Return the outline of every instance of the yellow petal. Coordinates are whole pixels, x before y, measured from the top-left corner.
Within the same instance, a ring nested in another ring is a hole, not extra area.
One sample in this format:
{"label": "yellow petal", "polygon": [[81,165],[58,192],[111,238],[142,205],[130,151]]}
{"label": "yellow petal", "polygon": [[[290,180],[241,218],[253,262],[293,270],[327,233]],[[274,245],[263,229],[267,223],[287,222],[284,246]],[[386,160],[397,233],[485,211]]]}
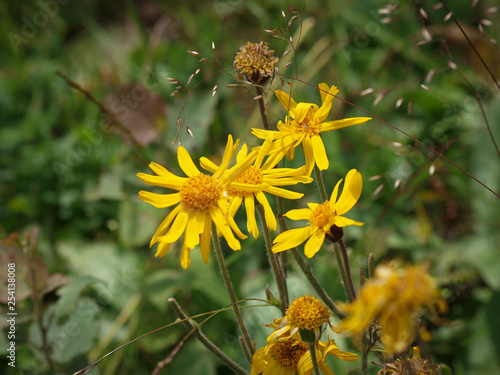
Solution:
{"label": "yellow petal", "polygon": [[335,210],[335,204],[337,200],[338,192],[340,183],[344,180],[342,179],[340,179],[337,183],[335,187],[332,192],[329,202],[330,202],[330,207],[333,209],[331,210]]}
{"label": "yellow petal", "polygon": [[175,219],[169,231],[162,237],[161,236],[161,241],[172,243],[178,240],[185,230],[188,222],[189,215],[186,211],[181,210]]}
{"label": "yellow petal", "polygon": [[303,209],[296,209],[288,211],[284,216],[292,220],[309,220],[312,214],[312,210],[310,209],[305,208]]}
{"label": "yellow petal", "polygon": [[182,186],[185,184],[188,179],[182,177],[178,177],[172,174],[171,173],[171,177],[149,175],[144,173],[138,173],[137,176],[147,184],[157,186],[163,187],[175,190],[181,190]]}
{"label": "yellow petal", "polygon": [[237,146],[239,143],[239,139],[237,139],[233,146],[233,140],[232,135],[229,135],[225,150],[223,155],[221,164],[218,169],[213,175],[214,179],[219,179],[224,172],[226,172],[227,169],[233,156]]}
{"label": "yellow petal", "polygon": [[241,149],[240,150],[237,154],[236,158],[236,162],[242,162],[247,155],[248,155],[248,146],[245,144],[243,144]]}
{"label": "yellow petal", "polygon": [[[193,210],[189,213],[189,217],[185,232],[185,237],[184,242],[188,249],[192,249],[200,243],[200,234],[204,231],[206,216],[207,216],[206,212]],[[211,220],[208,218],[209,222]]]}
{"label": "yellow petal", "polygon": [[255,207],[254,196],[252,195],[246,195],[244,199],[247,218],[247,229],[248,231],[255,239],[258,238],[259,232],[255,216]]}
{"label": "yellow petal", "polygon": [[310,176],[314,168],[315,162],[313,145],[312,144],[309,136],[305,136],[303,140],[302,145],[304,151],[306,166],[306,173],[309,177]]}
{"label": "yellow petal", "polygon": [[315,106],[314,104],[310,103],[304,103],[302,102],[297,105],[294,116],[293,116],[295,121],[299,123],[303,122],[308,113],[311,108],[311,107]]}
{"label": "yellow petal", "polygon": [[183,146],[179,146],[177,150],[177,154],[179,165],[185,174],[190,177],[194,177],[196,175],[200,173],[200,172],[194,163],[190,155],[189,154]]}
{"label": "yellow petal", "polygon": [[314,117],[321,123],[328,115],[331,109],[332,103],[334,97],[339,91],[334,85],[330,88],[325,84],[323,83],[319,85],[322,102],[322,106],[319,108]]}
{"label": "yellow petal", "polygon": [[256,128],[252,128],[252,134],[261,139],[266,139],[269,135],[271,133],[276,134],[279,132],[267,130]]}
{"label": "yellow petal", "polygon": [[202,157],[199,161],[200,161],[200,166],[207,171],[213,173],[218,169],[218,166],[206,157]]}
{"label": "yellow petal", "polygon": [[139,196],[142,200],[158,208],[164,208],[169,207],[175,204],[180,202],[180,193],[168,194],[159,194],[153,193],[146,191],[140,191]]}
{"label": "yellow petal", "polygon": [[157,229],[152,238],[150,242],[150,247],[151,247],[158,241],[158,237],[163,234],[168,227],[181,210],[181,206],[179,205],[172,210],[162,222]]}
{"label": "yellow petal", "polygon": [[225,238],[230,248],[234,250],[240,250],[241,246],[240,242],[235,238],[232,232],[230,227],[227,223],[222,214],[219,208],[210,210],[210,215],[215,225],[219,231]]}
{"label": "yellow petal", "polygon": [[203,260],[205,264],[208,264],[209,257],[211,250],[210,244],[211,238],[211,234],[212,222],[211,218],[207,215],[204,222],[204,228],[202,234],[201,232],[200,246]]}
{"label": "yellow petal", "polygon": [[184,243],[181,255],[181,267],[184,269],[188,269],[191,263],[190,254],[190,248],[187,246],[185,242]]}
{"label": "yellow petal", "polygon": [[307,226],[303,228],[295,228],[284,232],[279,235],[274,239],[273,244],[272,251],[276,253],[290,249],[299,245],[303,243],[306,239],[310,237],[314,231],[311,226]]}
{"label": "yellow petal", "polygon": [[172,243],[160,242],[157,248],[157,253],[156,251],[155,257],[162,257],[167,254],[168,251]]}
{"label": "yellow petal", "polygon": [[357,117],[355,118],[350,118],[337,120],[333,121],[323,122],[321,125],[321,132],[325,132],[335,130],[359,124],[362,124],[370,120],[371,120],[371,118],[365,117]]}
{"label": "yellow petal", "polygon": [[[242,161],[237,163],[222,175],[219,180],[222,185],[226,185],[242,174],[254,161],[258,154],[258,150],[252,150]],[[214,173],[214,177],[216,176]]]}
{"label": "yellow petal", "polygon": [[338,215],[342,215],[351,209],[358,200],[361,194],[362,186],[362,177],[360,173],[355,169],[351,169],[346,176],[346,177],[342,193],[339,199],[335,204],[335,206]]}
{"label": "yellow petal", "polygon": [[311,143],[313,151],[314,157],[314,159],[320,170],[324,170],[328,169],[329,165],[329,162],[323,142],[320,136],[316,135],[311,137]]}
{"label": "yellow petal", "polygon": [[362,222],[355,221],[342,216],[335,216],[332,221],[332,224],[330,225],[335,225],[339,227],[343,227],[351,225],[360,226],[364,225],[364,223]]}
{"label": "yellow petal", "polygon": [[283,106],[287,111],[288,112],[292,111],[297,105],[297,103],[292,99],[290,95],[287,94],[281,90],[276,90],[275,93],[278,98]]}
{"label": "yellow petal", "polygon": [[297,199],[301,198],[305,194],[291,191],[276,187],[272,186],[270,186],[263,190],[265,191],[276,196],[278,196],[287,199]]}
{"label": "yellow petal", "polygon": [[277,223],[276,218],[268,201],[264,193],[260,192],[255,194],[256,197],[259,202],[263,207],[264,209],[265,217],[267,228],[271,230],[271,231],[275,231],[277,228]]}
{"label": "yellow petal", "polygon": [[323,230],[319,229],[314,233],[312,235],[306,243],[304,248],[304,252],[306,256],[306,257],[311,258],[319,251],[324,241],[325,236],[325,232]]}

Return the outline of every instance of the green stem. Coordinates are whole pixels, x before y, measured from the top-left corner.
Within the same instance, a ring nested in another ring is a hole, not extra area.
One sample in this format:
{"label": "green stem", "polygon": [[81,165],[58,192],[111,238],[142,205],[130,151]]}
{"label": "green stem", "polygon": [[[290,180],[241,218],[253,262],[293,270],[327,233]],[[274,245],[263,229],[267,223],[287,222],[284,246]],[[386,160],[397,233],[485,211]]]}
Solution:
{"label": "green stem", "polygon": [[374,269],[375,267],[374,254],[372,253],[369,254],[368,263],[368,275],[371,280],[374,276]]}
{"label": "green stem", "polygon": [[[283,227],[284,219],[283,214],[284,216],[283,203],[282,198],[278,196],[276,196],[278,222],[280,229],[281,233],[282,232],[284,231]],[[286,280],[287,274],[287,270],[286,266],[288,263],[288,251],[284,251],[279,253],[279,258],[281,266],[282,266],[283,274]]]}
{"label": "green stem", "polygon": [[248,372],[240,366],[230,358],[221,350],[209,339],[202,333],[200,328],[191,321],[188,317],[183,311],[174,298],[169,298],[169,302],[173,308],[178,317],[182,320],[182,322],[189,330],[193,332],[200,342],[225,364],[230,368],[237,374],[248,375]]}
{"label": "green stem", "polygon": [[[361,369],[362,375],[368,375],[368,338],[367,336],[368,332],[366,329],[361,335],[361,353],[362,365]],[[365,271],[362,267],[360,270],[360,287],[361,289],[366,282],[366,278]]]}
{"label": "green stem", "polygon": [[313,366],[314,372],[315,375],[320,375],[319,367],[318,367],[316,354],[315,347],[315,343],[313,342],[308,342],[309,349]]}
{"label": "green stem", "polygon": [[270,130],[269,126],[266,113],[264,101],[263,96],[263,91],[261,87],[257,86],[255,86],[257,96],[260,96],[259,100],[258,98],[259,108],[260,112],[263,125],[263,126],[265,130]]}
{"label": "green stem", "polygon": [[278,262],[277,257],[272,251],[272,244],[270,231],[267,226],[264,209],[262,205],[258,204],[256,207],[259,214],[263,229],[266,247],[267,252],[272,271],[279,290],[281,310],[284,316],[289,303],[288,298],[288,292],[286,282],[283,271],[281,266]]}
{"label": "green stem", "polygon": [[231,282],[228,270],[226,266],[222,250],[217,233],[217,229],[214,223],[212,229],[212,239],[214,246],[216,256],[221,274],[232,305],[233,311],[238,325],[243,336],[246,349],[242,348],[247,357],[248,362],[252,363],[252,356],[249,357],[247,353],[254,354],[253,345],[248,331],[243,320],[233,286]]}
{"label": "green stem", "polygon": [[327,201],[328,199],[326,191],[324,184],[322,173],[317,165],[315,163],[314,170],[316,178],[316,183],[317,183],[321,198],[323,202]]}
{"label": "green stem", "polygon": [[351,291],[348,285],[348,280],[344,265],[342,258],[341,252],[339,248],[335,242],[334,245],[334,251],[339,270],[346,293],[347,297],[351,303],[354,299],[354,297],[351,293]]}
{"label": "green stem", "polygon": [[355,290],[353,281],[350,268],[350,264],[346,247],[342,239],[341,238],[338,242],[338,243],[340,247],[346,274],[348,284],[347,285],[349,289],[352,296],[353,300],[356,299],[356,290]]}

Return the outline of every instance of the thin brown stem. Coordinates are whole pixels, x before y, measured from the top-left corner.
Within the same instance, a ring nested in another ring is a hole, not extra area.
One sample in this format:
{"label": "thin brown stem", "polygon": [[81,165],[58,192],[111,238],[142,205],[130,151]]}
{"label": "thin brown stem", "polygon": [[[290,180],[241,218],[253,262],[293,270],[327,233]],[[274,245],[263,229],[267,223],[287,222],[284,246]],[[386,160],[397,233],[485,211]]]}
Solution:
{"label": "thin brown stem", "polygon": [[259,86],[255,86],[256,91],[257,95],[259,98],[258,100],[261,117],[264,129],[266,130],[270,130],[267,118],[266,110],[264,102],[264,93],[261,87]]}
{"label": "thin brown stem", "polygon": [[344,243],[342,239],[341,238],[338,242],[339,246],[341,250],[341,254],[342,256],[346,274],[347,277],[348,287],[353,298],[353,300],[356,299],[356,294],[350,268],[350,264],[347,252],[347,250]]}

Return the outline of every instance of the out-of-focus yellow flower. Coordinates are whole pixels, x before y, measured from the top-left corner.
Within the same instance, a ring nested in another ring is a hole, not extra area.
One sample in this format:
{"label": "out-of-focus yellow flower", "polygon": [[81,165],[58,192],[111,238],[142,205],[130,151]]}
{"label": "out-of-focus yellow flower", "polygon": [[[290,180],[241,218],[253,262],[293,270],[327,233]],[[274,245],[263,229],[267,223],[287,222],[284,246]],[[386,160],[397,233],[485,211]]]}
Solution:
{"label": "out-of-focus yellow flower", "polygon": [[362,176],[357,170],[353,169],[348,172],[342,193],[337,201],[338,190],[342,179],[338,182],[333,191],[330,200],[326,201],[322,204],[308,203],[309,208],[292,210],[286,213],[285,216],[293,220],[309,220],[308,225],[302,228],[296,228],[283,232],[274,239],[273,252],[279,252],[287,250],[297,246],[307,240],[304,250],[306,256],[309,258],[313,257],[320,249],[324,241],[326,235],[332,236],[331,230],[332,226],[341,227],[352,225],[360,226],[364,224],[341,216],[351,209],[360,197],[362,188]]}
{"label": "out-of-focus yellow flower", "polygon": [[[259,232],[255,215],[255,199],[263,206],[264,210],[267,227],[272,231],[277,230],[277,225],[276,218],[268,201],[264,192],[287,199],[300,199],[304,194],[283,189],[278,186],[294,185],[298,183],[309,183],[313,179],[305,175],[305,167],[296,169],[286,168],[274,168],[283,157],[285,153],[275,152],[269,156],[264,163],[264,159],[269,153],[272,147],[272,135],[259,147],[253,150],[258,152],[254,163],[245,170],[228,184],[226,188],[227,195],[230,200],[229,210],[230,216],[234,216],[244,200],[247,216],[247,228],[250,234],[257,239]],[[202,168],[214,173],[219,167],[206,158],[200,158]],[[237,162],[243,161],[248,155],[247,147],[245,143],[237,155]]]}
{"label": "out-of-focus yellow flower", "polygon": [[288,113],[284,123],[281,121],[277,124],[278,132],[254,128],[252,133],[262,139],[266,139],[270,132],[276,133],[275,139],[284,138],[290,138],[292,141],[286,143],[288,150],[287,156],[289,160],[293,159],[295,147],[302,143],[305,154],[307,173],[310,174],[316,163],[320,170],[328,169],[329,162],[321,136],[321,133],[363,123],[364,123],[372,118],[366,117],[359,117],[323,122],[330,112],[334,96],[339,90],[334,86],[330,87],[323,82],[319,86],[322,103],[321,107],[315,104],[302,102],[297,104],[289,95],[279,89],[275,91],[278,98]]}
{"label": "out-of-focus yellow flower", "polygon": [[[282,340],[273,342],[264,347],[257,350],[254,355],[250,375],[255,375],[263,373],[267,375],[279,374],[280,375],[294,375],[298,372],[299,375],[311,375],[313,372],[313,365],[311,355],[308,344],[298,341],[291,337],[289,337]],[[324,375],[335,375],[326,363],[326,359],[327,355],[332,355],[342,360],[349,361],[355,361],[359,358],[357,354],[341,351],[332,339],[325,342],[318,342],[315,349],[318,366]]]}
{"label": "out-of-focus yellow flower", "polygon": [[227,199],[224,194],[225,187],[254,161],[255,153],[249,155],[234,166],[228,170],[229,163],[237,148],[239,141],[233,144],[232,136],[229,136],[221,164],[211,176],[200,172],[187,151],[180,145],[177,150],[177,155],[179,166],[188,177],[179,177],[173,174],[159,164],[152,162],[149,166],[155,172],[155,176],[142,173],[137,173],[138,177],[148,184],[163,187],[178,191],[171,194],[158,194],[146,191],[139,191],[140,198],[158,208],[166,208],[178,204],[167,216],[160,225],[151,240],[150,247],[159,242],[156,257],[162,257],[167,253],[172,243],[176,242],[184,233],[184,239],[181,257],[181,266],[185,269],[190,266],[190,250],[199,244],[204,262],[208,264],[212,226],[213,222],[219,233],[225,237],[230,247],[234,250],[241,250],[241,245],[234,235],[233,231],[242,239],[247,238],[239,229],[231,216],[227,215]]}
{"label": "out-of-focus yellow flower", "polygon": [[380,326],[382,343],[389,354],[399,353],[408,347],[415,336],[419,325],[419,316],[427,309],[433,314],[437,313],[437,309],[443,312],[447,310],[447,306],[440,296],[440,291],[435,281],[428,273],[426,265],[414,265],[402,267],[393,263],[378,266],[375,271],[375,276],[363,286],[357,299],[349,304],[340,304],[339,308],[350,315],[337,326],[337,330],[344,330],[359,334],[365,331],[376,318]]}
{"label": "out-of-focus yellow flower", "polygon": [[436,375],[440,373],[440,365],[434,365],[431,360],[423,359],[420,356],[420,350],[416,345],[413,349],[413,354],[412,358],[398,359],[395,360],[394,363],[388,364],[384,364],[385,368],[380,370],[377,375],[395,374],[400,375],[414,374],[419,375]]}

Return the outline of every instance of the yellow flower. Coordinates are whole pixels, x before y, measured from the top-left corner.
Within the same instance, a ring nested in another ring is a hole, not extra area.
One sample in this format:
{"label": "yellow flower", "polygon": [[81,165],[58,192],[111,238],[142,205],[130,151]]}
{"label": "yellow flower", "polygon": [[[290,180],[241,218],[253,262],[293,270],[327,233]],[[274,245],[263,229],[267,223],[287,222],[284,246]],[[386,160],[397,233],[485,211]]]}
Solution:
{"label": "yellow flower", "polygon": [[441,311],[445,311],[447,307],[445,302],[440,297],[440,292],[435,281],[427,272],[426,265],[416,265],[398,268],[395,264],[379,265],[375,271],[375,276],[363,286],[357,299],[349,304],[340,304],[340,309],[351,315],[341,322],[337,329],[350,331],[357,334],[365,331],[376,318],[381,328],[381,338],[386,351],[390,354],[398,353],[406,349],[415,336],[419,325],[419,317],[426,308],[432,313],[436,315],[436,307]]}
{"label": "yellow flower", "polygon": [[334,95],[338,93],[337,87],[333,86],[330,89],[327,84],[321,83],[319,86],[322,103],[321,108],[315,104],[302,102],[297,104],[289,95],[279,89],[275,91],[278,98],[288,113],[284,123],[279,120],[277,132],[253,128],[251,133],[264,140],[270,132],[276,133],[275,138],[288,138],[293,141],[287,142],[288,146],[288,152],[287,156],[289,160],[293,159],[295,147],[301,144],[304,150],[306,162],[307,172],[309,175],[316,164],[322,170],[328,169],[329,162],[321,136],[321,133],[363,123],[371,119],[367,117],[359,117],[323,122],[330,112]]}
{"label": "yellow flower", "polygon": [[344,187],[339,199],[337,201],[338,190],[342,179],[338,182],[333,191],[330,200],[326,201],[322,204],[308,203],[309,208],[292,210],[286,213],[285,216],[293,220],[309,220],[308,226],[301,228],[296,228],[283,232],[274,239],[273,252],[281,252],[297,246],[307,240],[304,250],[307,257],[311,258],[318,252],[322,245],[326,235],[332,236],[331,229],[334,226],[341,228],[345,226],[352,225],[360,226],[364,224],[341,216],[349,211],[359,199],[362,188],[362,176],[357,170],[353,169],[347,173]]}
{"label": "yellow flower", "polygon": [[[230,200],[229,213],[233,217],[244,200],[247,216],[247,227],[248,231],[254,238],[258,238],[259,232],[255,215],[255,199],[263,206],[265,214],[265,218],[267,226],[270,230],[275,231],[277,227],[276,218],[268,201],[264,192],[287,199],[300,199],[304,194],[286,190],[278,187],[279,186],[294,185],[298,183],[308,183],[313,180],[305,174],[305,167],[296,169],[284,168],[274,168],[284,156],[284,153],[276,152],[269,156],[264,163],[264,159],[268,154],[272,147],[272,135],[265,140],[262,146],[254,149],[258,153],[254,163],[241,173],[227,185],[226,192]],[[213,172],[218,168],[214,163],[205,158],[200,158],[201,166],[208,171]],[[245,143],[237,155],[237,162],[244,160],[248,155],[247,147]]]}
{"label": "yellow flower", "polygon": [[323,325],[326,324],[330,326],[330,314],[328,309],[318,298],[307,295],[293,300],[288,308],[284,317],[280,319],[275,319],[272,325],[268,325],[276,330],[267,338],[268,345],[274,341],[279,340],[283,336],[291,336],[300,341],[313,342],[318,342],[322,332]]}
{"label": "yellow flower", "polygon": [[412,358],[400,359],[396,359],[393,363],[389,364],[385,364],[383,369],[378,372],[378,375],[394,374],[401,375],[409,374],[426,375],[433,375],[440,374],[440,366],[433,364],[432,360],[428,360],[420,358],[420,349],[416,345],[413,349],[413,354]]}
{"label": "yellow flower", "polygon": [[186,270],[190,265],[190,250],[199,244],[204,262],[208,264],[212,226],[213,222],[219,233],[225,237],[230,247],[234,250],[241,250],[241,245],[234,235],[233,231],[242,239],[247,238],[239,229],[233,219],[227,215],[227,199],[224,195],[224,190],[228,183],[238,175],[252,163],[256,153],[249,155],[227,171],[229,163],[237,148],[239,140],[233,146],[233,138],[229,136],[220,167],[211,176],[200,172],[183,146],[178,146],[177,155],[179,166],[188,177],[179,177],[173,174],[159,164],[152,162],[149,166],[157,176],[140,173],[136,175],[147,184],[159,186],[178,191],[171,194],[158,194],[146,191],[139,191],[140,198],[158,208],[166,208],[178,204],[167,216],[160,225],[151,240],[150,247],[159,242],[156,257],[162,257],[167,253],[172,243],[176,242],[184,232],[184,239],[181,257],[181,266]]}
{"label": "yellow flower", "polygon": [[[311,375],[313,372],[313,366],[309,347],[306,343],[298,341],[291,337],[284,340],[278,341],[259,349],[254,353],[250,375],[255,375],[263,373],[267,375],[277,374],[282,375],[294,375],[298,372],[299,375]],[[335,375],[326,363],[326,356],[330,354],[342,360],[351,361],[356,361],[359,357],[355,354],[347,352],[341,351],[333,339],[326,342],[319,342],[315,349],[318,366],[324,375]]]}

